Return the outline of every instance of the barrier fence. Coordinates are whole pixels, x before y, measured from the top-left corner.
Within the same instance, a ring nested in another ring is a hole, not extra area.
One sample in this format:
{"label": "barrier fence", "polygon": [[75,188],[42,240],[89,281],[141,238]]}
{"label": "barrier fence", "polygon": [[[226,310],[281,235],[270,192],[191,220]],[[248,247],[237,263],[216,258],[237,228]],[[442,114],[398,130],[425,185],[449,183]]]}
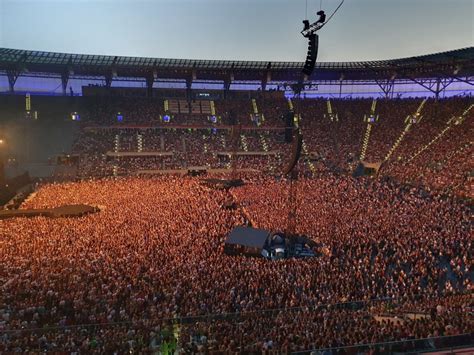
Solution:
{"label": "barrier fence", "polygon": [[[300,329],[319,320],[322,313],[328,319],[335,319],[350,325],[360,320],[370,319],[375,313],[402,320],[404,314],[398,304],[399,300],[384,298],[375,300],[316,305],[304,307],[271,309],[242,312],[214,314],[157,319],[152,317],[130,321],[101,323],[52,326],[45,325],[36,328],[2,329],[0,323],[0,351],[72,351],[79,347],[82,352],[106,352],[113,351],[126,352],[159,351],[163,353],[171,353],[177,349],[186,352],[200,352],[215,353],[226,351],[250,353],[261,349],[262,342],[276,329],[282,336],[274,341],[281,344],[288,328]],[[293,346],[285,351],[303,354],[342,354],[416,352],[473,345],[473,333],[418,339],[406,339],[398,341],[316,349],[316,346],[306,346],[300,343],[297,347]],[[420,318],[431,316],[426,312],[410,312],[410,316],[416,315]],[[223,349],[223,342],[228,347]],[[72,337],[77,341],[71,342]]]}
{"label": "barrier fence", "polygon": [[400,354],[426,352],[428,353],[442,350],[451,352],[458,349],[474,346],[474,336],[472,332],[458,335],[434,337],[419,339],[409,339],[397,341],[358,345],[338,347],[293,352],[293,354],[323,355],[344,354]]}

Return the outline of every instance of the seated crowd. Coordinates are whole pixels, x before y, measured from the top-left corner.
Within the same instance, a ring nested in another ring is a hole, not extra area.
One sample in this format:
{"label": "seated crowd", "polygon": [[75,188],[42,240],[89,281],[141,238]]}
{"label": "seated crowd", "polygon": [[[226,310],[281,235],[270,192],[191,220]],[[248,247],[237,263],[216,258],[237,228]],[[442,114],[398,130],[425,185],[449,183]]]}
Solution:
{"label": "seated crowd", "polygon": [[[163,168],[163,159],[134,159],[123,157],[117,159],[100,159],[107,151],[124,152],[169,152],[173,155],[167,158],[166,169],[179,169],[200,165],[210,168],[220,168],[230,165],[218,153],[235,151],[264,153],[258,158],[252,156],[238,159],[238,168],[251,167],[266,171],[276,170],[275,159],[265,156],[269,151],[272,156],[279,155],[278,161],[285,161],[291,154],[291,145],[284,143],[285,106],[290,104],[284,100],[276,100],[273,106],[269,100],[257,99],[256,103],[265,116],[264,124],[259,127],[244,118],[251,114],[251,100],[226,100],[216,101],[216,108],[224,112],[232,111],[243,126],[239,128],[219,127],[227,123],[228,115],[213,128],[205,118],[201,119],[201,128],[196,128],[196,121],[189,122],[193,127],[172,127],[175,123],[186,124],[184,120],[151,128],[110,128],[96,127],[82,131],[73,149],[84,157],[80,176],[98,176],[114,166],[122,166],[122,173],[134,173],[138,170]],[[472,151],[473,121],[474,109],[469,109],[474,99],[467,97],[457,97],[438,101],[417,99],[378,100],[374,110],[378,119],[372,126],[368,136],[367,149],[363,160],[370,163],[382,163],[379,175],[391,177],[405,183],[420,185],[440,191],[472,197],[472,165],[467,157]],[[306,173],[320,175],[328,172],[350,174],[357,168],[369,123],[365,121],[371,111],[372,99],[331,100],[333,116],[328,115],[328,101],[324,99],[292,99],[294,110],[301,118],[299,125],[304,138],[303,151]],[[421,120],[411,124],[411,117],[420,109]],[[149,107],[142,112],[155,112],[155,116],[144,114],[151,122],[158,112]],[[103,161],[107,166],[89,165],[86,161]],[[136,102],[130,107],[135,109]]]}

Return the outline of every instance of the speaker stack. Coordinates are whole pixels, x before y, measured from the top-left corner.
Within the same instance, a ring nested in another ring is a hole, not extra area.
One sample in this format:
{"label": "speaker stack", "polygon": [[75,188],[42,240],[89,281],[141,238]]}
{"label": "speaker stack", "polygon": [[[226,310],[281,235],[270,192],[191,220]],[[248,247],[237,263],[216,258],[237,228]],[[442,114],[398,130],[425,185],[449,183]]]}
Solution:
{"label": "speaker stack", "polygon": [[315,66],[318,50],[318,42],[319,38],[317,34],[312,34],[308,36],[308,51],[306,60],[302,71],[305,75],[310,76]]}

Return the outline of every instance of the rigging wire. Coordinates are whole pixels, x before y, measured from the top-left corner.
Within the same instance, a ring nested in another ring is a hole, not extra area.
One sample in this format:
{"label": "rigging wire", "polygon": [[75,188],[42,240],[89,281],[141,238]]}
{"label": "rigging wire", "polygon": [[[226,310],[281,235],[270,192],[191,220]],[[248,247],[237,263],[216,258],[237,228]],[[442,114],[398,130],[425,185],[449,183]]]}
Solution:
{"label": "rigging wire", "polygon": [[329,17],[319,28],[320,29],[326,25],[336,13],[340,8],[343,4],[345,0],[342,0],[341,2],[335,10]]}

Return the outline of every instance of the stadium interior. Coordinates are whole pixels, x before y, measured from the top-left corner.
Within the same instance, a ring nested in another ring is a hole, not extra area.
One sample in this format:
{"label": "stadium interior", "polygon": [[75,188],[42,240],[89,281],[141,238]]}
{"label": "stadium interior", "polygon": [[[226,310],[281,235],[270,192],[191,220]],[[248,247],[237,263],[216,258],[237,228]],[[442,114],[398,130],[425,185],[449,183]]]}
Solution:
{"label": "stadium interior", "polygon": [[[173,59],[60,53],[0,48],[0,238],[0,352],[215,354],[340,354],[439,353],[445,350],[466,353],[474,350],[472,203],[474,196],[474,47],[394,60],[347,62],[316,62],[310,72],[304,62],[285,62]],[[304,239],[305,253],[284,251],[281,237]],[[244,234],[251,228],[260,230],[259,242]],[[231,250],[226,243],[235,229],[239,231]],[[261,247],[272,243],[277,246],[268,253]]]}

